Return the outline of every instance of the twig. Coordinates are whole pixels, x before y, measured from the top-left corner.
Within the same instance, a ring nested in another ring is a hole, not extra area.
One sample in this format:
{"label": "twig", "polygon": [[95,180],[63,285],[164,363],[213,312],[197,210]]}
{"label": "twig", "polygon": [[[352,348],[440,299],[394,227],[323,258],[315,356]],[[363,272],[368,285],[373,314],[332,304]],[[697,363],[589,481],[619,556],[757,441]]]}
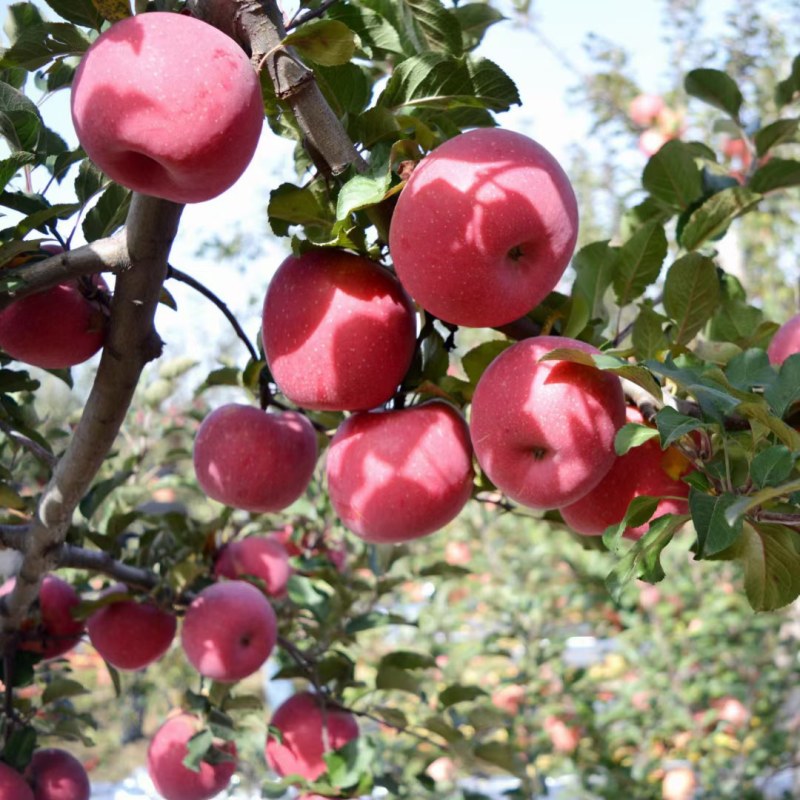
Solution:
{"label": "twig", "polygon": [[323,16],[326,11],[339,0],[324,0],[317,9],[309,10],[301,17],[299,16],[302,9],[298,9],[286,26],[286,31],[289,31],[313,19]]}
{"label": "twig", "polygon": [[168,268],[167,278],[173,278],[189,286],[211,301],[223,314],[234,329],[238,337],[244,344],[254,362],[259,362],[259,354],[249,339],[236,318],[225,303],[213,292],[196,279],[171,265]]}
{"label": "twig", "polygon": [[162,578],[151,570],[125,564],[115,559],[107,552],[90,550],[69,544],[63,544],[58,554],[57,561],[58,567],[88,570],[93,573],[100,573],[116,579],[127,585],[147,590],[154,589],[162,583]]}
{"label": "twig", "polygon": [[52,469],[58,461],[57,457],[37,442],[13,429],[5,420],[0,419],[0,429],[11,439],[17,444],[30,452],[38,459]]}

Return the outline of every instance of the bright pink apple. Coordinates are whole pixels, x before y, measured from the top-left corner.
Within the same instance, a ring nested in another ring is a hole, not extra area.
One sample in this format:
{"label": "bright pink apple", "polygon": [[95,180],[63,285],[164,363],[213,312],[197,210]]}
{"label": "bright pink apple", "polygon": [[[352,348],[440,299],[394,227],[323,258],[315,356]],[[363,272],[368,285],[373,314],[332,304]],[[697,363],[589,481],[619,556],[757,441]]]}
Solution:
{"label": "bright pink apple", "polygon": [[[689,485],[680,479],[690,468],[690,462],[674,448],[662,449],[656,439],[651,439],[615,459],[610,469],[597,485],[577,501],[560,509],[564,521],[577,533],[585,535],[602,535],[606,528],[619,523],[623,519],[631,500],[640,496],[662,497],[649,521],[635,527],[627,527],[624,534],[627,538],[638,539],[649,530],[649,522],[666,514],[685,514],[688,510]],[[626,417],[628,422],[644,422],[641,413],[629,406]]]}
{"label": "bright pink apple", "polygon": [[638,142],[639,149],[644,155],[650,157],[656,153],[672,138],[658,129],[649,129],[641,133]]}
{"label": "bright pink apple", "polygon": [[770,363],[777,366],[781,364],[790,356],[800,352],[800,314],[792,317],[780,327],[774,335],[767,348],[767,353]]}
{"label": "bright pink apple", "polygon": [[90,782],[85,769],[79,760],[65,750],[54,748],[36,750],[26,770],[25,776],[33,790],[34,800],[90,800],[91,790]]}
{"label": "bright pink apple", "polygon": [[0,347],[11,357],[24,363],[47,369],[64,369],[86,361],[99,351],[104,342],[107,328],[107,315],[102,297],[108,295],[108,287],[101,275],[94,275],[91,280],[67,282],[34,294],[28,295],[15,301],[0,311]]}
{"label": "bright pink apple", "polygon": [[[87,621],[87,630],[90,641],[100,655],[114,667],[124,670],[138,670],[159,659],[168,649],[174,638],[177,626],[176,616],[146,600],[142,602],[126,599],[103,606],[90,615]],[[107,590],[108,594],[124,593],[128,589],[123,585],[116,585]]]}
{"label": "bright pink apple", "polygon": [[219,195],[238,179],[253,157],[263,124],[264,112],[259,79],[246,54],[235,41],[205,22],[179,13],[151,12],[120,20],[100,35],[84,55],[72,83],[72,118],[79,141],[91,159],[108,177],[135,191],[180,203],[200,202]]}
{"label": "bright pink apple", "polygon": [[248,575],[258,579],[268,595],[278,597],[285,595],[287,583],[291,574],[288,551],[275,535],[266,537],[260,536],[251,536],[244,539],[232,541],[224,546],[220,552],[215,564],[215,576],[232,579],[241,578],[247,581]]}
{"label": "bright pink apple", "polygon": [[6,763],[0,762],[0,800],[35,800],[34,796],[30,787],[21,774],[19,773]]}
{"label": "bright pink apple", "polygon": [[[84,621],[73,618],[72,611],[80,604],[80,596],[70,584],[54,575],[46,575],[42,582],[37,603],[39,613],[23,623],[23,638],[19,645],[21,649],[41,654],[46,659],[56,658],[74,648],[79,642],[84,631]],[[15,579],[11,578],[0,587],[0,596],[10,593],[15,584]]]}
{"label": "bright pink apple", "polygon": [[514,501],[536,509],[557,508],[574,502],[593,488],[609,470],[615,459],[614,440],[617,431],[625,422],[625,404],[620,381],[616,376],[589,366],[567,361],[540,360],[546,353],[559,348],[577,349],[589,353],[599,352],[586,343],[564,337],[543,336],[520,341],[503,351],[488,367],[478,382],[473,398],[470,425],[472,440],[479,463],[491,481]]}
{"label": "bright pink apple", "polygon": [[268,765],[280,776],[299,775],[311,782],[327,771],[323,755],[327,752],[339,749],[359,735],[358,725],[355,718],[350,712],[325,704],[318,696],[308,692],[302,692],[292,696],[276,709],[270,721],[270,728],[276,728],[280,733],[280,741],[269,732],[267,739],[265,753]]}
{"label": "bright pink apple", "polygon": [[147,757],[148,772],[157,791],[167,800],[209,800],[228,786],[236,769],[236,748],[233,742],[221,742],[218,747],[220,758],[214,760],[213,764],[206,761],[201,762],[199,772],[194,771],[182,764],[188,753],[187,741],[202,729],[199,718],[187,713],[182,713],[168,719],[155,733],[148,748]]}
{"label": "bright pink apple", "polygon": [[391,398],[408,370],[415,350],[416,320],[413,303],[395,277],[376,262],[340,250],[320,249],[289,257],[280,266],[270,282],[263,307],[262,334],[265,352],[271,373],[281,391],[294,403],[304,408],[323,410],[367,410],[381,405]]}
{"label": "bright pink apple", "polygon": [[187,609],[181,631],[181,642],[187,658],[199,673],[214,680],[225,682],[236,682],[256,672],[267,659],[275,646],[277,635],[277,620],[271,605],[262,592],[251,584],[239,579],[210,585],[200,592]]}
{"label": "bright pink apple", "polygon": [[345,526],[367,542],[396,543],[424,536],[438,530],[457,516],[471,495],[473,478],[472,455],[468,428],[461,414],[453,406],[441,401],[432,401],[421,405],[393,411],[356,413],[342,423],[331,441],[326,462],[328,488],[331,503]]}
{"label": "bright pink apple", "polygon": [[307,488],[313,474],[318,453],[316,433],[308,419],[295,411],[268,413],[252,406],[232,403],[218,408],[207,416],[198,430],[194,445],[193,460],[198,484],[209,497],[227,505],[255,513],[271,512],[281,510],[299,498]]}
{"label": "bright pink apple", "polygon": [[415,169],[398,199],[390,229],[390,252],[399,278],[414,299],[428,311],[446,321],[465,326],[502,326],[528,313],[555,287],[569,262],[577,237],[578,213],[574,190],[560,165],[544,147],[521,134],[496,128],[485,128],[462,133],[434,149]]}
{"label": "bright pink apple", "polygon": [[663,99],[659,95],[649,94],[638,94],[630,103],[628,109],[628,114],[632,122],[636,125],[642,127],[646,127],[652,124],[662,111],[665,106]]}

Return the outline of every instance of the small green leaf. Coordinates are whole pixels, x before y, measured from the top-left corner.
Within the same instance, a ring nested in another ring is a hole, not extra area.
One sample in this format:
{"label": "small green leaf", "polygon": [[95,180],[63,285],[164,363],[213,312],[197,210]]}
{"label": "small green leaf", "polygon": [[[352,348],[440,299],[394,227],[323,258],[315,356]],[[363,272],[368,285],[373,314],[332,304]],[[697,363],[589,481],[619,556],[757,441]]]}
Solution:
{"label": "small green leaf", "polygon": [[354,55],[357,45],[356,35],[343,22],[331,19],[319,19],[307,22],[299,27],[284,38],[283,44],[297,49],[301,56],[317,64],[325,66],[335,66],[348,63]]}
{"label": "small green leaf", "polygon": [[84,518],[89,520],[113,491],[126,483],[133,474],[133,470],[124,470],[117,472],[113,477],[97,482],[82,500],[79,505],[79,509]]}
{"label": "small green leaf", "polygon": [[398,690],[403,691],[417,695],[420,689],[421,681],[407,670],[388,665],[382,665],[378,670],[375,683],[377,689],[386,690]]}
{"label": "small green leaf", "polygon": [[790,409],[794,403],[800,400],[800,354],[793,354],[781,364],[777,379],[765,389],[764,397],[778,417],[783,417]]}
{"label": "small green leaf", "polygon": [[725,73],[714,69],[702,68],[690,71],[686,76],[684,82],[684,87],[687,93],[723,111],[737,122],[739,118],[739,114],[743,101],[743,97],[741,92],[733,79]]}
{"label": "small green leaf", "polygon": [[462,366],[472,384],[476,384],[483,373],[490,363],[513,343],[506,340],[492,340],[494,341],[485,342],[468,351],[462,358]]}
{"label": "small green leaf", "polygon": [[633,448],[659,436],[659,432],[656,428],[636,423],[626,423],[623,427],[618,430],[614,442],[615,453],[619,456],[623,455]]}
{"label": "small green leaf", "polygon": [[764,194],[780,189],[800,186],[800,161],[787,159],[773,158],[766,163],[759,167],[750,179],[748,185],[752,191]]}
{"label": "small green leaf", "polygon": [[793,99],[796,92],[800,90],[800,55],[793,60],[790,76],[779,83],[776,88],[775,97],[776,103],[779,108],[790,103]]}
{"label": "small green leaf", "polygon": [[[103,17],[99,12],[92,0],[45,0],[48,6],[54,10],[59,16],[72,23],[99,31],[103,22]],[[131,15],[129,7],[127,16]],[[126,0],[118,0],[118,2],[126,2]],[[98,0],[98,7],[102,1]],[[111,16],[105,18],[111,20]]]}
{"label": "small green leaf", "polygon": [[661,448],[665,449],[675,442],[682,436],[694,430],[702,429],[703,425],[702,421],[694,417],[684,415],[672,408],[667,406],[659,411],[655,419],[656,424],[661,440]]}
{"label": "small green leaf", "polygon": [[194,772],[199,772],[206,755],[213,746],[213,735],[210,730],[204,729],[194,734],[186,743],[187,753],[182,762],[183,766]]}
{"label": "small green leaf", "polygon": [[656,511],[660,498],[647,495],[639,495],[631,500],[622,519],[616,524],[609,526],[602,534],[603,544],[612,552],[617,552],[626,529],[630,527],[638,527],[648,522]]}
{"label": "small green leaf", "polygon": [[[642,174],[642,186],[655,198],[674,209],[685,210],[701,197],[703,192],[702,175],[696,164],[691,149],[684,143],[677,140],[670,140],[649,160]],[[658,214],[647,222],[664,222]]]}
{"label": "small green leaf", "polygon": [[419,51],[426,50],[443,52],[457,56],[461,54],[463,45],[461,29],[456,16],[448,9],[444,8],[439,0],[398,0],[398,14],[404,17],[405,26]]}
{"label": "small green leaf", "polygon": [[439,701],[442,707],[446,708],[461,702],[470,701],[482,696],[486,696],[486,691],[477,686],[472,685],[454,684],[439,692]]}
{"label": "small green leaf", "polygon": [[267,211],[271,228],[276,236],[288,236],[290,225],[313,226],[328,228],[333,223],[335,218],[332,209],[322,197],[310,187],[299,187],[290,183],[283,183],[271,192]]}
{"label": "small green leaf", "polygon": [[356,211],[379,203],[385,198],[390,185],[391,175],[388,170],[377,176],[357,175],[349,179],[342,187],[337,198],[336,219],[343,220]]}
{"label": "small green leaf", "polygon": [[468,2],[456,6],[453,11],[461,27],[464,49],[468,51],[478,47],[489,27],[506,19],[501,12],[488,3],[478,2]]}
{"label": "small green leaf", "polygon": [[77,681],[71,679],[58,677],[51,680],[45,687],[42,697],[42,704],[45,705],[60,700],[75,697],[90,692],[87,688]]}
{"label": "small green leaf", "polygon": [[789,118],[787,119],[780,119],[762,128],[755,133],[754,138],[757,155],[759,158],[768,153],[770,149],[783,143],[796,141],[798,130],[798,126],[800,126],[800,118]]}
{"label": "small green leaf", "polygon": [[726,509],[726,520],[730,525],[741,524],[741,518],[749,511],[760,506],[764,505],[777,498],[788,498],[794,493],[800,491],[800,478],[793,481],[775,486],[769,486],[753,494],[747,495],[739,498]]}
{"label": "small green leaf", "polygon": [[755,486],[761,488],[772,486],[777,486],[787,481],[794,467],[795,455],[786,445],[774,445],[756,455],[750,465],[750,474]]}
{"label": "small green leaf", "polygon": [[374,763],[375,755],[373,747],[365,737],[357,737],[341,747],[324,753],[323,757],[327,768],[327,780],[334,786],[338,788],[355,786],[363,774],[369,772]]}
{"label": "small green leaf", "polygon": [[687,250],[695,250],[709,240],[716,240],[724,234],[733,220],[756,206],[761,200],[763,196],[746,187],[737,186],[723,190],[713,195],[694,211],[689,218],[681,234],[681,245]]}
{"label": "small green leaf", "polygon": [[737,409],[737,413],[750,420],[756,421],[774,434],[782,442],[793,451],[800,451],[800,433],[778,417],[774,415],[763,401],[741,403]]}
{"label": "small green leaf", "polygon": [[517,754],[515,750],[509,743],[496,741],[487,741],[479,744],[475,747],[474,754],[476,758],[500,768],[509,773],[514,774],[519,774],[522,768],[517,758]]}
{"label": "small green leaf", "polygon": [[640,307],[639,312],[633,325],[631,336],[635,357],[639,360],[657,357],[667,346],[667,341],[664,332],[664,325],[668,321],[666,317],[654,310],[651,301],[645,300]]}
{"label": "small green leaf", "polygon": [[87,241],[92,242],[109,236],[121,227],[125,223],[132,195],[131,191],[113,182],[100,196],[97,202],[88,212],[82,226],[84,235]]}
{"label": "small green leaf", "polygon": [[618,304],[624,306],[636,299],[658,278],[667,252],[667,240],[663,225],[653,220],[642,226],[619,250],[620,257],[615,270],[613,282]]}
{"label": "small green leaf", "polygon": [[606,291],[611,284],[619,259],[619,250],[615,247],[610,247],[608,241],[598,241],[585,246],[574,255],[572,263],[575,275],[572,291],[573,298],[583,298],[587,306],[589,319],[606,319],[608,314],[603,302]]}
{"label": "small green leaf", "polygon": [[671,332],[672,340],[679,345],[687,345],[711,317],[719,302],[720,292],[716,266],[713,259],[694,253],[689,253],[675,261],[668,270],[664,286],[664,308],[676,324]]}
{"label": "small green leaf", "polygon": [[750,348],[733,357],[725,367],[724,374],[733,387],[749,393],[755,387],[764,388],[774,383],[777,378],[776,370],[770,363],[766,352],[760,348]]}
{"label": "small green leaf", "polygon": [[709,558],[722,552],[734,544],[742,532],[742,520],[739,518],[733,521],[728,520],[727,510],[736,504],[738,498],[734,495],[728,494],[713,496],[699,491],[692,487],[689,496],[689,505],[698,539],[696,559]]}
{"label": "small green leaf", "polygon": [[409,651],[394,651],[384,656],[381,660],[379,666],[385,665],[407,670],[432,668],[436,666],[436,661],[434,657],[428,654]]}
{"label": "small green leaf", "polygon": [[57,57],[76,56],[85,52],[91,44],[77,28],[67,23],[44,23],[24,29],[10,48],[6,49],[0,60],[0,68],[19,67],[32,71],[41,68]]}

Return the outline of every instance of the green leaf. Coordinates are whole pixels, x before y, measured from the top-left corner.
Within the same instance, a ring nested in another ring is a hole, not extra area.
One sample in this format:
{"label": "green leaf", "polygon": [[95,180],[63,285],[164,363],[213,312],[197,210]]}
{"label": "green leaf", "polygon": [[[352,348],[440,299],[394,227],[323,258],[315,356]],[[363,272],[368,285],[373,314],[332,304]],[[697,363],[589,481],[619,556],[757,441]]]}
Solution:
{"label": "green leaf", "polygon": [[506,340],[493,340],[491,341],[482,343],[469,351],[462,357],[462,366],[468,377],[471,384],[475,385],[489,364],[513,343]]}
{"label": "green leaf", "polygon": [[640,495],[633,498],[630,502],[623,517],[618,523],[610,525],[602,534],[602,541],[609,551],[618,552],[624,533],[628,527],[638,527],[648,522],[656,511],[660,498],[648,495]]}
{"label": "green leaf", "polygon": [[113,491],[126,483],[133,474],[133,470],[124,470],[117,472],[113,477],[97,482],[79,503],[79,510],[88,521]]}
{"label": "green leaf", "polygon": [[361,48],[376,59],[384,58],[390,55],[404,55],[404,48],[397,30],[387,17],[376,10],[350,4],[336,3],[326,11],[329,18],[341,21],[358,36]]}
{"label": "green leaf", "polygon": [[[331,105],[338,116],[343,117],[349,115],[353,116],[362,114],[370,102],[372,89],[371,77],[362,66],[352,63],[332,67],[315,66],[314,72],[319,85]],[[359,131],[363,127],[359,118]],[[359,136],[357,140],[362,141]]]}
{"label": "green leaf", "polygon": [[204,729],[194,734],[186,743],[187,753],[182,762],[183,766],[194,772],[199,772],[206,755],[213,746],[213,733],[208,729]]}
{"label": "green leaf", "polygon": [[734,544],[742,532],[742,519],[732,522],[728,521],[726,511],[737,503],[737,496],[729,494],[714,496],[701,492],[691,486],[689,496],[689,505],[698,540],[696,559],[708,558],[724,551]]}
{"label": "green leaf", "polygon": [[31,378],[27,371],[19,371],[6,368],[0,369],[0,392],[7,393],[12,393],[24,391],[36,391],[41,385],[39,381]]}
{"label": "green leaf", "polygon": [[436,51],[459,56],[463,47],[461,28],[455,15],[449,10],[443,7],[439,0],[396,0],[399,15],[405,23],[406,29],[418,52],[429,51]]}
{"label": "green leaf", "polygon": [[761,201],[762,196],[748,188],[739,186],[725,189],[713,195],[694,211],[689,218],[681,234],[680,243],[687,250],[695,250],[709,240],[716,240],[725,233],[733,220],[756,206]]}
{"label": "green leaf", "polygon": [[659,436],[659,431],[653,427],[636,423],[626,423],[623,427],[618,430],[614,442],[614,448],[618,456],[622,456],[630,450],[650,440]]}
{"label": "green leaf", "polygon": [[30,762],[37,745],[37,734],[35,729],[29,725],[8,727],[8,740],[4,743],[3,754],[3,762],[14,768],[22,774]]}
{"label": "green leaf", "polygon": [[743,96],[736,83],[729,75],[718,70],[705,68],[691,70],[686,76],[684,82],[684,87],[687,93],[723,111],[737,122],[739,118],[739,114],[743,101]]}
{"label": "green leaf", "polygon": [[86,241],[90,243],[109,236],[125,224],[132,194],[131,191],[115,183],[111,183],[100,196],[97,202],[87,213],[83,223],[82,228]]}
{"label": "green leaf", "polygon": [[363,774],[370,772],[370,768],[374,765],[375,753],[373,748],[366,737],[357,737],[337,749],[325,752],[323,756],[327,769],[327,780],[334,786],[338,788],[356,786]]}
{"label": "green leaf", "polygon": [[21,92],[8,84],[0,82],[0,133],[8,142],[12,150],[19,150],[31,152],[35,150],[42,125],[40,114],[35,104]]}
{"label": "green leaf", "polygon": [[25,152],[18,151],[13,153],[7,158],[0,161],[0,190],[4,189],[23,167],[34,162],[35,158],[34,154]]}
{"label": "green leaf", "polygon": [[618,304],[624,306],[636,299],[658,278],[667,250],[667,238],[662,224],[652,221],[642,226],[619,250],[620,257],[615,272],[613,282]]}
{"label": "green leaf", "polygon": [[796,479],[790,482],[775,486],[769,486],[755,493],[740,497],[726,509],[726,519],[730,524],[741,523],[741,518],[752,509],[762,506],[777,498],[788,498],[794,493],[800,491],[800,479]]}
{"label": "green leaf", "polygon": [[342,187],[337,198],[336,219],[343,220],[356,211],[381,202],[385,197],[390,186],[391,174],[387,169],[383,174],[373,176],[363,175],[357,175],[349,179]]}
{"label": "green leaf", "polygon": [[85,52],[92,43],[72,25],[65,23],[43,23],[25,29],[10,48],[6,49],[0,60],[0,68],[19,67],[31,71],[41,68],[57,57],[76,56]]}
{"label": "green leaf", "polygon": [[674,342],[679,345],[687,345],[711,317],[719,302],[720,292],[716,266],[713,259],[694,253],[689,253],[675,261],[668,270],[664,286],[664,307],[666,311],[675,322],[675,328],[670,332]]}
{"label": "green leaf", "polygon": [[89,160],[87,159],[81,162],[74,184],[75,193],[80,203],[84,205],[102,189],[106,181],[105,175]]}
{"label": "green leaf", "polygon": [[409,651],[394,651],[383,656],[379,666],[385,665],[408,670],[432,668],[436,666],[436,661],[434,657],[428,654]]}
{"label": "green leaf", "polygon": [[756,153],[759,158],[768,153],[770,149],[783,143],[796,141],[800,118],[794,118],[780,119],[758,130],[753,137],[756,148]]}
{"label": "green leaf", "polygon": [[764,396],[772,409],[778,417],[783,417],[790,409],[794,403],[800,400],[800,354],[793,354],[780,365],[777,379],[765,389]]}
{"label": "green leaf", "polygon": [[348,621],[345,630],[348,635],[353,635],[359,632],[389,625],[395,625],[399,624],[410,625],[414,624],[401,615],[384,611],[377,610],[373,610],[357,616]]}
{"label": "green leaf", "polygon": [[319,622],[325,622],[329,615],[331,608],[329,593],[329,587],[321,581],[294,573],[290,576],[287,586],[287,593],[290,600],[297,605],[310,611]]}
{"label": "green leaf", "polygon": [[755,486],[761,488],[779,485],[787,481],[794,467],[795,455],[786,445],[774,445],[758,453],[753,459],[750,465],[750,474]]}
{"label": "green leaf", "polygon": [[635,357],[639,360],[657,357],[660,352],[666,349],[667,341],[664,332],[664,325],[667,321],[666,317],[653,309],[652,301],[645,300],[640,307],[639,312],[634,322],[631,334]]}
{"label": "green leaf", "polygon": [[514,774],[519,774],[522,768],[517,759],[517,755],[515,750],[509,743],[496,741],[489,741],[480,743],[475,747],[474,752],[475,757],[482,761],[486,762],[500,768],[509,773]]}
{"label": "green leaf", "polygon": [[453,11],[462,31],[463,44],[464,50],[472,50],[480,44],[489,27],[506,19],[501,12],[488,3],[478,2],[469,2],[455,6]]}
{"label": "green leaf", "polygon": [[[670,140],[649,160],[642,174],[642,186],[655,198],[675,209],[685,210],[703,195],[702,174],[688,145],[677,140]],[[648,221],[663,222],[659,217]]]}
{"label": "green leaf", "polygon": [[774,434],[782,442],[793,451],[800,451],[800,433],[772,413],[763,401],[743,402],[737,407],[737,412],[745,418],[758,422]]}
{"label": "green leaf", "polygon": [[319,19],[307,22],[286,36],[283,41],[284,45],[292,46],[297,49],[301,56],[317,64],[325,66],[335,66],[348,63],[352,58],[357,46],[355,34],[343,22],[331,19]]}
{"label": "green leaf", "polygon": [[45,0],[48,6],[54,10],[58,15],[69,22],[77,25],[94,29],[99,31],[103,22],[103,17],[99,12],[91,0]]}
{"label": "green leaf", "polygon": [[330,206],[310,187],[299,187],[290,183],[283,183],[270,193],[270,198],[268,206],[268,213],[270,225],[274,233],[278,236],[288,236],[292,225],[328,227],[334,222],[335,218]]}
{"label": "green leaf", "polygon": [[417,695],[421,686],[421,681],[407,670],[397,667],[385,664],[380,666],[377,672],[375,684],[377,689],[386,690],[396,690],[403,691]]}
{"label": "green leaf", "polygon": [[777,84],[775,95],[775,99],[776,103],[779,108],[792,102],[795,93],[800,90],[800,55],[793,60],[790,76]]}
{"label": "green leaf", "polygon": [[675,442],[681,437],[694,430],[702,429],[703,425],[702,421],[694,417],[684,415],[668,406],[660,410],[656,416],[655,421],[661,440],[661,448],[665,449]]}
{"label": "green leaf", "polygon": [[750,179],[748,185],[752,191],[764,194],[779,189],[800,186],[800,161],[787,159],[773,158],[766,163],[759,167]]}
{"label": "green leaf", "polygon": [[479,697],[488,695],[485,690],[473,685],[453,684],[441,691],[439,695],[439,701],[442,707],[446,708],[461,702],[470,701],[474,700]]}
{"label": "green leaf", "polygon": [[76,203],[69,203],[67,204],[58,204],[47,207],[27,216],[17,224],[14,230],[17,236],[22,237],[33,230],[38,230],[45,233],[54,228],[58,220],[68,219],[80,209],[80,204]]}
{"label": "green leaf", "polygon": [[607,312],[603,302],[606,291],[611,284],[619,259],[619,250],[615,247],[610,247],[608,241],[599,241],[587,245],[577,252],[573,258],[572,264],[575,274],[572,291],[573,298],[582,298],[585,302],[588,312],[589,319],[607,319]]}
{"label": "green leaf", "polygon": [[727,380],[736,388],[746,392],[751,391],[754,387],[764,388],[774,383],[777,378],[776,370],[770,363],[766,352],[760,348],[750,348],[735,356],[729,361],[724,370]]}
{"label": "green leaf", "polygon": [[57,677],[48,682],[42,695],[42,704],[45,705],[60,700],[75,697],[90,692],[87,688],[77,681],[67,678]]}

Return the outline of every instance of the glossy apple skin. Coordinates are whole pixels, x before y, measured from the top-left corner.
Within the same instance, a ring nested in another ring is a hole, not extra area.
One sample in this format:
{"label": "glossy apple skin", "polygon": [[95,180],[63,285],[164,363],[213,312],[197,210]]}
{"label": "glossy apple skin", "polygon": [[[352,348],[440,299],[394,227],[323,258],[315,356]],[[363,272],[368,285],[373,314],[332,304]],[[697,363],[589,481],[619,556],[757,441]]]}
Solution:
{"label": "glossy apple skin", "polygon": [[25,775],[33,790],[34,800],[90,800],[91,790],[89,778],[81,762],[67,751],[57,748],[45,748],[35,752],[26,770]]}
{"label": "glossy apple skin", "polygon": [[352,411],[375,408],[390,400],[409,368],[415,349],[416,317],[412,301],[394,276],[376,262],[339,250],[326,249],[311,251],[285,259],[270,282],[263,305],[262,334],[265,352],[270,371],[282,393],[294,403],[306,409]]}
{"label": "glossy apple skin", "polygon": [[[331,707],[323,708],[318,697],[309,692],[302,692],[292,696],[276,709],[270,721],[270,727],[276,727],[281,733],[281,741],[268,733],[265,751],[267,763],[279,776],[297,774],[312,782],[326,771],[324,756],[326,752],[339,749],[359,735],[358,725],[354,716],[349,712]],[[323,726],[327,733],[328,747],[326,751],[323,739]]]}
{"label": "glossy apple skin", "polygon": [[[87,618],[87,633],[92,644],[99,654],[111,665],[122,670],[138,670],[159,659],[167,651],[175,636],[177,625],[176,616],[147,601],[122,600],[100,608]],[[108,593],[127,592],[124,584],[109,588]]]}
{"label": "glossy apple skin", "polygon": [[[43,578],[38,598],[39,638],[23,638],[19,645],[20,649],[41,654],[44,659],[56,658],[71,650],[79,643],[85,627],[84,621],[73,619],[72,612],[80,603],[80,597],[76,591],[69,583],[54,575],[48,575]],[[12,591],[16,580],[12,577],[0,587],[0,597]],[[31,635],[35,627],[35,622],[31,619],[23,623],[23,634]]]}
{"label": "glossy apple skin", "polygon": [[[624,517],[630,502],[641,495],[655,496],[667,495],[659,503],[649,521],[635,527],[627,527],[624,534],[627,538],[638,539],[648,531],[650,522],[666,514],[684,514],[688,512],[688,501],[689,485],[679,478],[688,471],[690,464],[674,447],[663,451],[656,439],[652,439],[621,456],[617,456],[608,472],[594,488],[574,503],[559,509],[564,521],[577,533],[584,535],[602,535],[606,528],[619,523]],[[627,409],[627,422],[643,422],[641,414],[636,409]]]}
{"label": "glossy apple skin", "polygon": [[182,713],[167,720],[155,733],[148,747],[147,764],[149,775],[159,793],[167,800],[209,800],[228,786],[236,768],[236,747],[231,741],[219,745],[221,749],[235,760],[222,760],[214,764],[202,762],[198,773],[183,765],[183,761],[188,753],[187,742],[201,727],[199,720],[191,714]]}
{"label": "glossy apple skin", "polygon": [[206,417],[198,430],[194,443],[193,458],[196,477],[201,488],[209,497],[227,505],[255,513],[273,512],[285,508],[301,496],[310,482],[316,463],[318,452],[316,433],[307,418],[294,411],[267,413],[255,407],[233,403],[218,408]]}
{"label": "glossy apple skin", "polygon": [[[21,362],[46,369],[64,369],[86,361],[99,351],[105,340],[107,328],[107,318],[98,300],[84,295],[76,281],[71,281],[19,299],[0,311],[0,347],[13,358]],[[108,294],[108,286],[100,274],[91,278],[96,291]]]}
{"label": "glossy apple skin", "polygon": [[241,175],[253,157],[265,116],[259,81],[246,53],[229,37],[205,22],[178,13],[152,12],[117,21],[95,41],[82,58],[72,85],[71,112],[78,139],[93,162],[113,180],[135,191],[180,203],[195,203],[215,197],[231,186]]}
{"label": "glossy apple skin", "polygon": [[264,583],[258,587],[265,589],[267,595],[281,597],[286,594],[286,587],[292,571],[289,562],[289,554],[277,536],[251,536],[244,539],[232,541],[223,547],[215,563],[215,576],[231,579],[241,578],[245,580],[251,575]]}
{"label": "glossy apple skin", "polygon": [[575,196],[568,178],[554,157],[537,142],[512,131],[490,128],[461,133],[433,150],[416,168],[399,196],[390,227],[390,251],[399,279],[417,303],[441,319],[454,324],[477,327],[503,325],[521,317],[537,305],[558,283],[571,257],[577,237],[578,213]]}
{"label": "glossy apple skin", "polygon": [[470,431],[478,461],[492,482],[513,500],[528,507],[541,510],[560,507],[575,501],[592,489],[609,470],[616,456],[613,444],[616,431],[625,423],[625,403],[619,378],[596,368],[567,361],[539,361],[542,356],[556,348],[571,348],[597,354],[596,349],[585,343],[565,337],[542,336],[520,341],[501,353],[488,367],[479,380],[472,400]]}
{"label": "glossy apple skin", "polygon": [[21,774],[5,763],[0,762],[0,800],[35,800],[31,789]]}
{"label": "glossy apple skin", "polygon": [[326,462],[328,491],[332,505],[346,527],[366,541],[378,543],[396,543],[424,536],[438,530],[457,516],[471,495],[473,479],[472,454],[468,428],[461,414],[447,402],[434,401],[400,410],[354,414],[342,423],[331,441]]}
{"label": "glossy apple skin", "polygon": [[181,642],[187,659],[201,675],[222,682],[236,682],[256,672],[268,658],[275,646],[277,635],[277,620],[271,605],[262,592],[251,584],[239,579],[210,585],[200,592],[188,608],[181,628]]}
{"label": "glossy apple skin", "polygon": [[767,348],[767,353],[770,363],[777,366],[782,364],[788,357],[796,353],[800,352],[800,313],[791,318],[780,327],[774,335]]}

